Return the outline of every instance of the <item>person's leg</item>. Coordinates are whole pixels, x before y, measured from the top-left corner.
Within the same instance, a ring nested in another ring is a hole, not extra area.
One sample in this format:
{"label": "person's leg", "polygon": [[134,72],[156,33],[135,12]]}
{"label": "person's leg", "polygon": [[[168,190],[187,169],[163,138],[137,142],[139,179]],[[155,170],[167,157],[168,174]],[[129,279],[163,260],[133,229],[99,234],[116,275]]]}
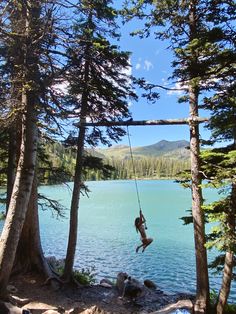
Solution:
{"label": "person's leg", "polygon": [[139,250],[142,246],[143,247],[144,244],[142,244],[136,248],[136,252],[137,254]]}
{"label": "person's leg", "polygon": [[149,239],[146,239],[144,244],[143,245],[143,249],[142,251],[143,253],[147,246],[149,246],[153,241],[153,239],[152,238],[148,238]]}

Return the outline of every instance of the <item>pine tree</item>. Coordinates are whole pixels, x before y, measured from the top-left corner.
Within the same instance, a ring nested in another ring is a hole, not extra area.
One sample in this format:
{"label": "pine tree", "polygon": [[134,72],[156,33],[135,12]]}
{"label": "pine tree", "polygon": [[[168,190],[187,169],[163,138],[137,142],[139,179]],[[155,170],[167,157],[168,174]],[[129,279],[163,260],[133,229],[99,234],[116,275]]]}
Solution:
{"label": "pine tree", "polygon": [[[52,36],[52,13],[54,4],[42,1],[4,1],[1,14],[2,19],[1,40],[2,49],[1,54],[2,61],[1,70],[3,74],[1,85],[5,87],[4,91],[5,107],[1,112],[6,126],[6,131],[16,128],[17,137],[12,139],[19,141],[21,146],[16,155],[17,168],[7,216],[1,238],[0,267],[1,294],[5,294],[5,288],[13,266],[14,260],[18,261],[26,254],[24,268],[30,261],[35,267],[37,259],[37,266],[40,271],[44,270],[48,277],[49,272],[43,256],[40,242],[37,215],[37,192],[32,188],[35,175],[38,135],[39,116],[44,112],[46,118],[49,111],[50,105],[46,109],[48,87],[52,82],[52,77],[48,76],[53,62],[44,62],[50,58],[49,49],[54,41],[55,32]],[[35,248],[29,255],[27,250],[30,246]],[[20,239],[21,233],[27,235],[22,242]],[[26,215],[29,218],[24,225]],[[30,197],[33,205],[29,206]],[[32,222],[27,225],[27,221]]]}
{"label": "pine tree", "polygon": [[[38,53],[35,51],[39,49],[39,42],[35,42],[36,38],[35,34],[39,33],[38,29],[39,25],[38,21],[40,14],[40,5],[38,1],[27,1],[23,3],[14,0],[13,6],[15,5],[21,17],[17,22],[21,24],[20,33],[16,34],[9,33],[9,38],[21,37],[21,47],[18,54],[21,58],[22,62],[18,73],[18,77],[21,82],[21,86],[20,90],[21,98],[20,108],[22,116],[22,127],[21,146],[20,153],[12,195],[6,219],[1,237],[0,264],[0,293],[3,297],[6,292],[6,287],[13,265],[17,247],[24,221],[31,192],[33,181],[35,167],[38,135],[37,128],[37,110],[38,98],[34,92],[38,87]],[[31,37],[33,33],[35,37]]]}
{"label": "pine tree", "polygon": [[108,144],[110,139],[116,141],[125,133],[121,128],[114,127],[105,129],[106,134],[101,130],[94,128],[90,134],[86,134],[86,130],[83,124],[89,117],[93,122],[100,121],[116,121],[129,117],[128,102],[128,97],[137,98],[131,87],[130,77],[126,72],[129,68],[129,54],[125,52],[120,52],[117,46],[110,43],[109,39],[115,40],[117,36],[116,29],[116,11],[110,5],[111,1],[103,0],[90,1],[84,0],[77,5],[76,13],[78,17],[78,21],[74,25],[71,43],[67,51],[68,56],[67,73],[67,80],[69,85],[67,102],[70,107],[74,109],[74,117],[79,117],[80,120],[79,133],[77,140],[77,153],[73,193],[71,205],[70,224],[70,230],[63,278],[67,281],[71,280],[77,239],[78,215],[79,200],[82,181],[82,171],[84,164],[84,149],[85,139],[88,144],[95,145],[100,141],[104,144]]}
{"label": "pine tree", "polygon": [[[223,146],[207,151],[202,154],[203,166],[203,172],[212,187],[220,189],[222,197],[219,201],[214,202],[206,207],[207,216],[209,221],[213,221],[219,225],[212,230],[208,238],[208,247],[215,247],[223,254],[216,258],[210,267],[216,267],[219,271],[223,271],[222,283],[217,304],[217,313],[223,313],[230,291],[231,282],[233,277],[233,269],[235,266],[236,242],[236,171],[235,173],[236,160],[236,86],[235,82],[236,68],[234,64],[235,60],[235,43],[231,40],[235,34],[229,22],[221,35],[224,42],[224,48],[218,53],[216,66],[219,70],[216,75],[217,79],[213,84],[215,91],[214,96],[204,98],[204,107],[211,111],[212,116],[208,127],[212,132],[211,143],[227,143]],[[235,16],[233,9],[231,14]]]}

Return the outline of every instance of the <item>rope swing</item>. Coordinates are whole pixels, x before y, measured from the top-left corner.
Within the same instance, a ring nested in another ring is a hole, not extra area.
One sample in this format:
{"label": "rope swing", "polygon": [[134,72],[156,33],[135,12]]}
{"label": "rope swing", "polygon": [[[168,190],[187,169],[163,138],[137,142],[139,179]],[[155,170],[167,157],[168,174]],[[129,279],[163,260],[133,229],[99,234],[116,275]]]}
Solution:
{"label": "rope swing", "polygon": [[140,197],[138,187],[136,175],[136,172],[134,164],[134,160],[133,155],[132,148],[129,131],[128,126],[127,127],[127,132],[129,144],[130,153],[133,170],[135,183],[136,193],[138,202],[139,210],[139,217],[136,218],[134,224],[136,228],[136,231],[140,233],[141,239],[141,244],[136,247],[136,254],[142,247],[142,253],[153,241],[153,239],[152,238],[148,238],[146,232],[147,227],[146,224],[146,220],[142,212],[141,205]]}
{"label": "rope swing", "polygon": [[136,175],[136,171],[135,168],[133,155],[130,136],[129,130],[127,125],[127,132],[129,144],[129,148],[130,152],[131,160],[134,176],[135,183],[136,193],[138,202],[139,210],[141,210],[141,205],[139,192],[138,187]]}

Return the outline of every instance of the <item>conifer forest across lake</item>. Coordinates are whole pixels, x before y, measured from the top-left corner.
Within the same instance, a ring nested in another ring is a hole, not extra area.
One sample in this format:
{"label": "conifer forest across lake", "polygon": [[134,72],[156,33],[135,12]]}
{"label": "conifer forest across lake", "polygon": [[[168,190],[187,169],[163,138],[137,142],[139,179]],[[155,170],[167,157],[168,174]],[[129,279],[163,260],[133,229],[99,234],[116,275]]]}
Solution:
{"label": "conifer forest across lake", "polygon": [[[79,212],[79,224],[77,250],[75,261],[75,268],[94,269],[97,281],[103,278],[115,279],[118,272],[123,271],[140,280],[151,279],[166,293],[174,293],[178,292],[195,293],[195,262],[193,232],[192,224],[185,226],[180,218],[189,214],[185,211],[191,208],[191,192],[170,180],[138,180],[138,186],[142,209],[147,221],[147,235],[155,240],[144,252],[135,253],[135,248],[140,242],[140,238],[134,227],[134,220],[139,214],[139,207],[135,187],[135,182],[131,180],[127,181],[118,180],[116,181],[100,181],[86,182],[90,191],[89,196],[81,196]],[[39,192],[61,202],[68,210],[64,211],[66,218],[56,218],[57,215],[49,210],[44,211],[40,210],[40,223],[42,244],[46,256],[54,256],[59,259],[65,258],[67,244],[69,223],[69,210],[72,191],[72,182],[67,185],[42,186]],[[221,277],[210,274],[210,283],[211,289],[219,290],[221,282]],[[216,191],[208,189],[204,191],[204,197],[208,203],[219,197]],[[229,301],[233,302],[236,298],[236,286],[233,282]],[[209,261],[216,252],[209,252]]]}

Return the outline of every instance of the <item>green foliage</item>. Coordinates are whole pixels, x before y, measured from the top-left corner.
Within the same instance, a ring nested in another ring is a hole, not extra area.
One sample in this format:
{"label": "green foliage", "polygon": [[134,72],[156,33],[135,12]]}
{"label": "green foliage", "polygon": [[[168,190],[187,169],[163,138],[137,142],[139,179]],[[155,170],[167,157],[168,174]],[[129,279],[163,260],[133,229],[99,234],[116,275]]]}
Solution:
{"label": "green foliage", "polygon": [[[235,230],[236,212],[236,160],[235,156],[236,130],[236,90],[235,77],[236,73],[235,60],[236,51],[235,40],[235,22],[236,14],[234,1],[169,1],[155,1],[144,0],[140,1],[126,1],[124,14],[128,20],[133,17],[140,18],[145,18],[145,24],[142,30],[135,32],[141,36],[149,36],[151,32],[155,33],[156,37],[163,40],[169,38],[170,46],[176,58],[172,64],[174,69],[172,77],[183,84],[189,85],[185,90],[185,95],[181,97],[180,102],[189,101],[193,113],[199,110],[198,97],[205,93],[202,108],[211,110],[211,117],[208,127],[212,131],[211,142],[230,141],[234,142],[231,146],[222,150],[213,150],[203,153],[201,157],[201,173],[198,177],[199,181],[203,178],[207,180],[208,186],[220,189],[225,193],[225,198],[204,207],[206,217],[206,221],[210,221],[214,225],[208,237],[208,248],[215,247],[222,252],[226,251],[236,253],[236,234]],[[183,180],[183,184],[186,188],[190,182],[187,175]],[[192,219],[191,214],[190,217],[183,217],[184,223],[190,223]],[[227,294],[224,290],[222,294],[226,296],[222,303],[226,302]],[[196,171],[198,165],[193,165]],[[229,279],[226,284],[230,285]],[[189,86],[191,91],[189,94]]]}
{"label": "green foliage", "polygon": [[[96,282],[95,275],[96,275],[95,270],[95,266],[88,268],[83,268],[80,270],[75,269],[72,273],[73,278],[80,284],[86,286],[94,284]],[[62,276],[64,272],[64,261],[62,264],[62,261],[57,262],[54,265],[54,269],[59,276]]]}
{"label": "green foliage", "polygon": [[133,164],[131,158],[123,159],[107,159],[106,162],[116,169],[112,174],[111,179],[133,179],[136,177],[140,179],[145,178],[160,179],[177,178],[180,172],[185,169],[189,169],[190,165],[189,160],[178,160],[170,158],[158,157],[145,157],[138,159],[134,159],[134,164],[135,174],[133,168]]}
{"label": "green foliage", "polygon": [[212,289],[210,292],[210,303],[212,308],[214,308],[217,303],[218,297],[218,292],[217,294],[216,290]]}
{"label": "green foliage", "polygon": [[86,286],[94,284],[96,282],[95,278],[95,274],[94,272],[95,268],[93,267],[89,268],[88,268],[80,270],[74,270],[73,272],[73,276],[75,280],[81,284]]}
{"label": "green foliage", "polygon": [[236,304],[226,304],[224,311],[224,314],[235,314],[236,312]]}
{"label": "green foliage", "polygon": [[0,215],[0,220],[5,220],[6,216],[4,212],[1,212]]}
{"label": "green foliage", "polygon": [[[132,85],[132,76],[127,73],[130,68],[129,53],[124,51],[120,51],[119,47],[114,44],[118,37],[116,21],[116,11],[110,7],[111,1],[102,0],[96,1],[87,1],[83,0],[77,5],[76,13],[78,18],[73,27],[73,34],[70,35],[73,38],[68,45],[67,52],[66,80],[68,81],[68,95],[65,100],[65,103],[72,112],[74,118],[89,117],[93,122],[100,121],[118,121],[130,118],[129,105],[129,100],[137,100],[137,96]],[[95,146],[99,143],[110,145],[111,140],[117,142],[126,132],[120,127],[113,126],[101,129],[97,128],[93,128],[87,131],[86,141],[90,146]]]}

